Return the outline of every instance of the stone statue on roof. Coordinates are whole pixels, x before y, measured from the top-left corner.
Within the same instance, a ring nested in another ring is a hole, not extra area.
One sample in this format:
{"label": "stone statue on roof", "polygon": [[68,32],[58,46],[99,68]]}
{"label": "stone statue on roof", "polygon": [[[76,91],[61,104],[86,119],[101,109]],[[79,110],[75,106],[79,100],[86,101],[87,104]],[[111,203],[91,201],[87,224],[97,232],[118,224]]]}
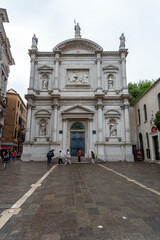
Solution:
{"label": "stone statue on roof", "polygon": [[81,37],[80,33],[81,29],[78,22],[77,25],[75,21],[75,28],[74,26],[75,34],[75,38],[80,38]]}
{"label": "stone statue on roof", "polygon": [[35,34],[34,34],[32,38],[32,44],[31,48],[33,49],[37,49],[38,41],[38,39]]}
{"label": "stone statue on roof", "polygon": [[119,39],[120,39],[120,44],[119,48],[122,49],[120,48],[125,48],[125,37],[123,33],[122,34]]}

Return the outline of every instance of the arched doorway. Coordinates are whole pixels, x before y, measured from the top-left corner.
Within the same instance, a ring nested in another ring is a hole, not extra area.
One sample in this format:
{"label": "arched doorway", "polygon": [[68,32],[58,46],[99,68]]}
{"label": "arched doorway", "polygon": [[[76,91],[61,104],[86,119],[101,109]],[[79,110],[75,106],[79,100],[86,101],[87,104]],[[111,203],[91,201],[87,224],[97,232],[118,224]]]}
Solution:
{"label": "arched doorway", "polygon": [[82,156],[85,156],[85,128],[83,124],[79,122],[74,122],[76,123],[73,123],[70,129],[70,150],[71,156],[77,156],[79,148],[81,150]]}

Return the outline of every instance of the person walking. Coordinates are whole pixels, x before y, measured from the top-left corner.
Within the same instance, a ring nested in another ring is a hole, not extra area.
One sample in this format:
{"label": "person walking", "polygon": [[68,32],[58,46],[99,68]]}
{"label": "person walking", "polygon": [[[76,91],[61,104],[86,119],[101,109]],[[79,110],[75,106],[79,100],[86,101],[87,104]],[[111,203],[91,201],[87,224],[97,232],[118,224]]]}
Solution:
{"label": "person walking", "polygon": [[63,155],[61,149],[59,152],[59,159],[58,163],[61,164],[63,164],[62,157],[63,159]]}
{"label": "person walking", "polygon": [[9,160],[9,152],[5,152],[7,153],[3,152],[2,155],[2,160],[4,167],[4,169],[6,169],[7,163]]}
{"label": "person walking", "polygon": [[54,160],[54,154],[55,156],[54,151],[54,149],[50,151],[51,156],[51,160]]}
{"label": "person walking", "polygon": [[47,161],[48,165],[50,165],[51,159],[52,156],[50,152],[48,152],[47,155]]}
{"label": "person walking", "polygon": [[17,154],[15,150],[14,150],[13,154],[13,158],[14,162],[15,162]]}
{"label": "person walking", "polygon": [[95,164],[95,155],[93,151],[91,151],[92,163],[93,164]]}
{"label": "person walking", "polygon": [[78,162],[81,162],[81,150],[79,148],[78,153]]}
{"label": "person walking", "polygon": [[7,152],[9,158],[9,162],[13,156],[11,150],[9,150],[8,154]]}
{"label": "person walking", "polygon": [[69,161],[69,164],[71,164],[70,157],[70,153],[68,148],[67,150],[67,156],[65,160],[65,166]]}

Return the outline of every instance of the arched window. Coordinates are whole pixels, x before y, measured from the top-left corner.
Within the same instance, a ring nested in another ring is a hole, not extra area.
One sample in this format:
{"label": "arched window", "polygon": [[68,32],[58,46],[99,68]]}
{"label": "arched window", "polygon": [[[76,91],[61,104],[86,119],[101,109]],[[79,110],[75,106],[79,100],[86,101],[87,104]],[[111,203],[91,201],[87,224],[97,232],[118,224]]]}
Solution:
{"label": "arched window", "polygon": [[146,104],[144,104],[144,120],[147,121],[147,111]]}
{"label": "arched window", "polygon": [[160,92],[158,95],[158,102],[159,112],[160,110]]}
{"label": "arched window", "polygon": [[146,135],[147,148],[149,148],[149,136],[147,132]]}
{"label": "arched window", "polygon": [[141,123],[140,112],[140,111],[138,108],[138,125],[142,124]]}
{"label": "arched window", "polygon": [[73,130],[81,130],[85,129],[84,125],[83,124],[79,122],[74,122],[76,123],[73,123],[70,129]]}

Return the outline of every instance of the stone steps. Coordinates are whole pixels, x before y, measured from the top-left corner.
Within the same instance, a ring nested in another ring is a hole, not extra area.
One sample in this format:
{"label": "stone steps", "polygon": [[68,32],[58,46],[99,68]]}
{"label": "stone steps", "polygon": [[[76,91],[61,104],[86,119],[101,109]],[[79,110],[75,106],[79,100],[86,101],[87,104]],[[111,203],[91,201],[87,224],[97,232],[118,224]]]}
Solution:
{"label": "stone steps", "polygon": [[[78,164],[82,163],[92,163],[91,159],[93,158],[89,157],[81,157],[81,162],[79,163],[78,161],[78,157],[72,157],[70,158],[71,162],[72,163],[76,163],[74,164],[78,163]],[[96,158],[95,161],[95,163],[103,163],[104,161],[102,159]],[[53,160],[56,162],[58,162],[58,157],[57,157]],[[63,162],[65,162],[65,158],[63,158]]]}

